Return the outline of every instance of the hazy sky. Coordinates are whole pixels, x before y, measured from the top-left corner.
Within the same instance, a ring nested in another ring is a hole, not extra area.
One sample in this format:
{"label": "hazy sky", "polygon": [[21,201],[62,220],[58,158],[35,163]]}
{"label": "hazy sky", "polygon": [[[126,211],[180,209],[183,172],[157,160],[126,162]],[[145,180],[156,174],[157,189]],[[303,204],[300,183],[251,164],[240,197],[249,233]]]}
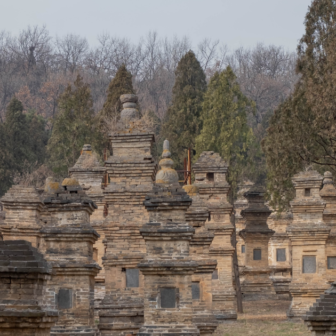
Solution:
{"label": "hazy sky", "polygon": [[78,34],[86,37],[92,46],[96,43],[97,35],[107,32],[114,36],[126,37],[135,42],[150,31],[157,31],[160,37],[188,36],[194,45],[206,37],[217,39],[226,44],[232,49],[241,46],[252,46],[259,42],[267,44],[283,45],[286,49],[295,50],[298,41],[304,32],[304,17],[312,0],[0,0],[0,29],[16,34],[29,25],[46,25],[51,34],[60,36],[70,33]]}

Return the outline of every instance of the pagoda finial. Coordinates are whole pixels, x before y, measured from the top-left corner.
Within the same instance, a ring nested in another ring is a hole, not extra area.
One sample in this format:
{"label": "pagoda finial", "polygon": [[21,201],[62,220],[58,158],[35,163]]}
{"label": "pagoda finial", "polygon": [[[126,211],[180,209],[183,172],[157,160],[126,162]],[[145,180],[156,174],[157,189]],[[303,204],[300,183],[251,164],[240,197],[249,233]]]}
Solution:
{"label": "pagoda finial", "polygon": [[120,115],[122,120],[128,120],[139,119],[139,112],[137,108],[138,97],[136,95],[132,94],[125,94],[120,96],[120,100],[123,105],[123,110],[121,111],[121,115]]}
{"label": "pagoda finial", "polygon": [[171,153],[169,150],[169,141],[165,140],[163,144],[163,149],[162,158],[158,165],[162,168],[160,169],[156,176],[156,183],[165,184],[171,184],[178,183],[178,175],[175,169],[172,168],[174,164],[173,160],[169,157],[171,157]]}

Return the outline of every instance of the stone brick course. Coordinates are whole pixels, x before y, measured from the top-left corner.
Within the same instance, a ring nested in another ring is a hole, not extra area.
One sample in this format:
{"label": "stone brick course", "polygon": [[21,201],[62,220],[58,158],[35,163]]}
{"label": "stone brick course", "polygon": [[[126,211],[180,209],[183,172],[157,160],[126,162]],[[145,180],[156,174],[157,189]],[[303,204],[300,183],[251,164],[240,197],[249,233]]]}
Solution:
{"label": "stone brick course", "polygon": [[[41,250],[53,268],[52,276],[47,285],[47,305],[59,309],[59,320],[52,329],[51,336],[84,334],[88,336],[95,336],[98,332],[95,325],[94,316],[94,293],[95,277],[101,268],[93,259],[93,245],[100,236],[90,225],[90,216],[97,206],[90,200],[75,179],[65,179],[62,184],[62,188],[51,194],[44,195],[44,203],[46,211],[46,224],[41,231],[43,240],[41,246]],[[63,306],[65,300],[66,305]]]}
{"label": "stone brick course", "polygon": [[212,280],[212,308],[216,317],[219,322],[237,318],[236,305],[236,295],[233,283],[233,257],[234,249],[231,242],[234,231],[234,227],[231,222],[231,216],[233,212],[233,207],[227,200],[228,194],[230,187],[226,179],[226,175],[228,167],[219,154],[211,152],[203,152],[193,166],[193,170],[195,174],[195,184],[199,189],[200,196],[206,204],[209,212],[209,217],[205,224],[205,229],[214,234],[214,238],[210,246],[209,253],[211,259],[217,260],[217,267],[218,277]]}
{"label": "stone brick course", "polygon": [[308,327],[311,332],[312,336],[336,336],[336,283],[333,283],[331,287],[323,293],[317,301],[316,301],[303,318]]}
{"label": "stone brick course", "polygon": [[46,307],[45,298],[46,281],[50,278],[51,271],[51,267],[37,250],[32,247],[31,243],[24,240],[9,240],[0,242],[0,334],[6,336],[22,335],[25,336],[45,336],[50,335],[50,329],[54,325],[58,318],[58,314],[57,310]]}
{"label": "stone brick course", "polygon": [[133,126],[138,117],[138,112],[136,108],[137,97],[133,95],[124,95],[120,97],[125,107],[121,113],[121,121],[120,128],[111,134],[109,138],[111,142],[112,154],[107,160],[105,166],[109,176],[109,184],[103,191],[108,208],[108,215],[105,219],[102,228],[106,234],[104,242],[106,250],[103,260],[103,265],[105,269],[105,276],[106,294],[99,307],[99,328],[102,335],[121,335],[136,334],[143,323],[144,276],[140,273],[138,287],[127,287],[126,276],[128,269],[137,269],[137,265],[145,255],[146,250],[144,241],[138,229],[148,221],[148,215],[143,203],[147,194],[152,188],[156,170],[156,164],[151,152],[154,140],[154,134],[145,129],[142,131]]}
{"label": "stone brick course", "polygon": [[[86,144],[83,148],[80,156],[74,166],[69,169],[69,176],[77,180],[90,199],[95,203],[97,207],[90,217],[90,222],[92,226],[100,236],[93,246],[94,250],[94,255],[95,261],[100,265],[101,269],[95,279],[95,306],[97,309],[105,294],[105,270],[102,261],[105,251],[105,247],[103,241],[105,238],[105,233],[103,227],[103,222],[105,218],[106,204],[103,192],[102,185],[106,170],[98,160],[94,152],[93,152],[90,144]],[[98,317],[98,312],[96,312],[96,313]]]}
{"label": "stone brick course", "polygon": [[[290,226],[287,227],[287,232],[291,242],[292,250],[292,281],[289,287],[292,298],[292,302],[288,314],[289,317],[294,318],[303,317],[308,309],[323,292],[329,287],[326,277],[326,244],[330,231],[330,226],[326,225],[323,219],[323,214],[326,203],[320,196],[320,189],[323,178],[318,172],[309,169],[294,176],[292,180],[297,194],[291,204],[293,215],[293,220]],[[315,261],[315,268],[305,270],[305,261]]]}
{"label": "stone brick course", "polygon": [[271,270],[269,266],[268,254],[268,248],[269,240],[275,232],[267,226],[267,219],[270,215],[272,211],[264,204],[264,189],[259,186],[254,186],[243,194],[248,201],[248,207],[241,211],[241,215],[245,220],[245,228],[238,233],[244,239],[245,245],[245,265],[243,270],[244,280],[242,283],[242,292],[245,300],[277,299],[272,280],[270,278]]}
{"label": "stone brick course", "polygon": [[187,335],[192,336],[201,335],[194,322],[192,291],[192,277],[199,265],[189,255],[189,245],[195,231],[185,220],[185,213],[192,201],[185,191],[179,186],[177,173],[171,168],[174,162],[170,159],[169,144],[166,139],[164,145],[163,158],[160,162],[161,169],[156,176],[156,183],[153,188],[148,194],[144,203],[149,214],[149,222],[139,230],[146,242],[146,258],[138,265],[145,277],[144,282],[145,286],[144,297],[144,324],[139,331],[138,336],[161,335]]}

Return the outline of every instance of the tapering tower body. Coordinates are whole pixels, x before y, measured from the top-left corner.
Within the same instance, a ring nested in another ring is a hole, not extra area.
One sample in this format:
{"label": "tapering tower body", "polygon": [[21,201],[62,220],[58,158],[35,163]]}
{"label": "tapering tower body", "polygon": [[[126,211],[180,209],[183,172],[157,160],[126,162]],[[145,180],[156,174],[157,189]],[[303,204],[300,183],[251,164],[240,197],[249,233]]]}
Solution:
{"label": "tapering tower body", "polygon": [[41,235],[40,231],[43,226],[43,223],[41,219],[41,213],[43,210],[43,203],[37,190],[35,187],[26,187],[19,185],[14,185],[1,199],[6,214],[1,226],[1,230],[4,240],[25,240],[31,242],[33,247],[39,248],[40,245]]}
{"label": "tapering tower body", "polygon": [[271,277],[276,292],[279,299],[290,300],[289,285],[291,281],[292,267],[291,261],[292,257],[290,240],[286,231],[288,226],[291,224],[293,216],[291,211],[279,213],[278,214],[275,210],[269,217],[267,221],[269,228],[275,232],[271,237],[269,243],[269,265],[272,270]]}
{"label": "tapering tower body", "polygon": [[96,207],[93,201],[88,198],[75,179],[67,178],[62,182],[62,187],[53,194],[44,195],[45,215],[46,224],[41,231],[42,241],[40,249],[46,259],[53,267],[52,276],[47,285],[46,301],[48,306],[58,308],[59,312],[59,317],[58,321],[51,331],[51,336],[66,335],[79,335],[96,336],[97,332],[94,319],[94,279],[100,269],[98,265],[93,259],[93,245],[99,236],[90,224],[90,216]]}
{"label": "tapering tower body", "polygon": [[189,225],[195,229],[195,233],[190,242],[190,255],[194,261],[198,264],[196,271],[192,276],[192,292],[193,314],[193,321],[200,331],[200,335],[208,336],[213,334],[217,327],[218,323],[212,309],[212,277],[217,267],[217,260],[210,256],[209,252],[210,246],[214,238],[214,234],[205,227],[205,223],[209,216],[209,212],[205,202],[200,196],[198,187],[194,185],[185,185],[183,188],[192,199],[192,204],[188,209],[186,213],[186,220]]}
{"label": "tapering tower body", "polygon": [[233,283],[233,258],[234,248],[231,242],[232,236],[234,233],[234,227],[231,221],[231,216],[233,212],[233,207],[228,201],[228,195],[230,187],[226,179],[228,167],[219,154],[210,151],[202,153],[197,161],[193,166],[193,170],[195,174],[195,184],[199,189],[199,193],[201,197],[206,203],[209,213],[209,217],[205,225],[206,229],[214,234],[214,238],[210,246],[209,253],[211,257],[217,261],[217,268],[213,275],[212,282],[212,291],[213,311],[218,321],[237,318],[236,301],[236,295]]}
{"label": "tapering tower body", "polygon": [[292,281],[289,288],[292,298],[292,302],[287,315],[292,318],[301,317],[306,313],[309,308],[315,301],[329,286],[326,281],[326,243],[331,228],[325,224],[323,220],[323,214],[326,204],[320,195],[320,189],[323,178],[318,172],[309,169],[296,175],[292,179],[297,194],[291,204],[293,215],[293,220],[287,231],[292,247]]}
{"label": "tapering tower body", "polygon": [[331,287],[321,295],[319,299],[313,304],[307,312],[304,318],[305,322],[308,326],[314,336],[321,335],[325,335],[336,336],[336,283],[334,282],[336,275],[336,191],[331,172],[325,172],[323,179],[323,187],[320,191],[320,195],[326,204],[323,213],[323,219],[325,223],[331,230],[326,245],[326,258],[325,262],[326,266],[326,278]]}
{"label": "tapering tower body", "polygon": [[[254,184],[250,181],[245,181],[238,185],[237,201],[234,202],[235,216],[236,235],[237,243],[236,247],[237,249],[237,254],[239,269],[242,270],[245,263],[245,245],[244,240],[240,237],[239,232],[245,228],[245,221],[241,214],[241,211],[248,207],[248,200],[244,197],[244,193],[248,191]],[[244,279],[240,278],[240,282]]]}
{"label": "tapering tower body", "polygon": [[170,159],[169,142],[165,140],[164,145],[163,158],[160,162],[161,169],[156,176],[156,183],[153,188],[148,194],[144,203],[149,214],[149,221],[139,230],[146,242],[146,253],[145,260],[140,263],[139,267],[144,276],[145,289],[144,294],[144,326],[139,330],[138,336],[161,335],[200,335],[199,331],[193,322],[192,291],[192,276],[196,270],[198,264],[189,256],[189,245],[195,230],[185,221],[185,212],[191,204],[192,200],[179,185],[177,172],[172,168],[174,162]]}
{"label": "tapering tower body", "polygon": [[245,220],[245,228],[238,234],[244,239],[245,245],[245,266],[243,270],[244,280],[242,283],[242,292],[246,300],[276,299],[277,298],[272,281],[270,278],[271,271],[268,260],[268,247],[269,241],[274,231],[268,228],[267,219],[270,215],[272,211],[264,204],[264,189],[259,186],[255,186],[250,189],[244,195],[248,201],[248,207],[241,211],[241,215]]}
{"label": "tapering tower body", "polygon": [[136,334],[143,323],[143,304],[144,288],[143,277],[137,266],[145,255],[146,249],[144,240],[139,231],[140,227],[148,221],[148,214],[143,203],[146,196],[153,186],[157,166],[151,153],[151,149],[154,142],[154,134],[145,127],[142,127],[137,108],[137,99],[135,95],[128,94],[120,96],[124,107],[121,116],[120,127],[111,133],[110,138],[113,153],[105,163],[110,182],[104,191],[105,199],[108,205],[108,215],[105,219],[103,227],[105,234],[105,256],[102,261],[106,272],[105,281],[106,295],[99,308],[100,321],[99,326],[102,335],[123,335]]}
{"label": "tapering tower body", "polygon": [[105,238],[105,233],[103,227],[106,211],[106,204],[102,188],[102,184],[106,169],[102,165],[93,151],[90,144],[84,145],[80,156],[74,166],[69,169],[69,176],[77,180],[90,199],[96,204],[97,208],[90,217],[90,224],[100,236],[93,247],[93,255],[94,259],[102,269],[96,277],[95,280],[95,306],[97,307],[102,299],[104,298],[105,292],[105,272],[102,261],[105,251],[105,247],[103,241]]}
{"label": "tapering tower body", "polygon": [[336,189],[333,180],[332,174],[329,172],[325,172],[323,180],[323,187],[320,193],[321,197],[326,204],[326,206],[323,212],[323,219],[326,225],[330,228],[330,232],[326,244],[326,267],[327,265],[326,274],[326,278],[329,283],[333,283],[336,277]]}

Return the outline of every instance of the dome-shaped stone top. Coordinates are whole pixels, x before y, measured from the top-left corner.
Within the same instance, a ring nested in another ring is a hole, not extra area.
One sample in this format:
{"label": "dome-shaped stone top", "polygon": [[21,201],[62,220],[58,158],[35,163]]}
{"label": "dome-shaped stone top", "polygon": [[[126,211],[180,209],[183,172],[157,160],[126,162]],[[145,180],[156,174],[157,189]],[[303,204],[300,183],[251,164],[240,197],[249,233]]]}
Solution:
{"label": "dome-shaped stone top", "polygon": [[121,115],[120,115],[122,120],[126,120],[139,119],[139,112],[137,108],[138,97],[136,95],[132,94],[125,94],[120,96],[120,100],[123,105],[123,110],[121,111]]}
{"label": "dome-shaped stone top", "polygon": [[44,191],[49,194],[54,194],[60,187],[60,183],[56,181],[55,180],[53,177],[47,177],[45,184]]}

